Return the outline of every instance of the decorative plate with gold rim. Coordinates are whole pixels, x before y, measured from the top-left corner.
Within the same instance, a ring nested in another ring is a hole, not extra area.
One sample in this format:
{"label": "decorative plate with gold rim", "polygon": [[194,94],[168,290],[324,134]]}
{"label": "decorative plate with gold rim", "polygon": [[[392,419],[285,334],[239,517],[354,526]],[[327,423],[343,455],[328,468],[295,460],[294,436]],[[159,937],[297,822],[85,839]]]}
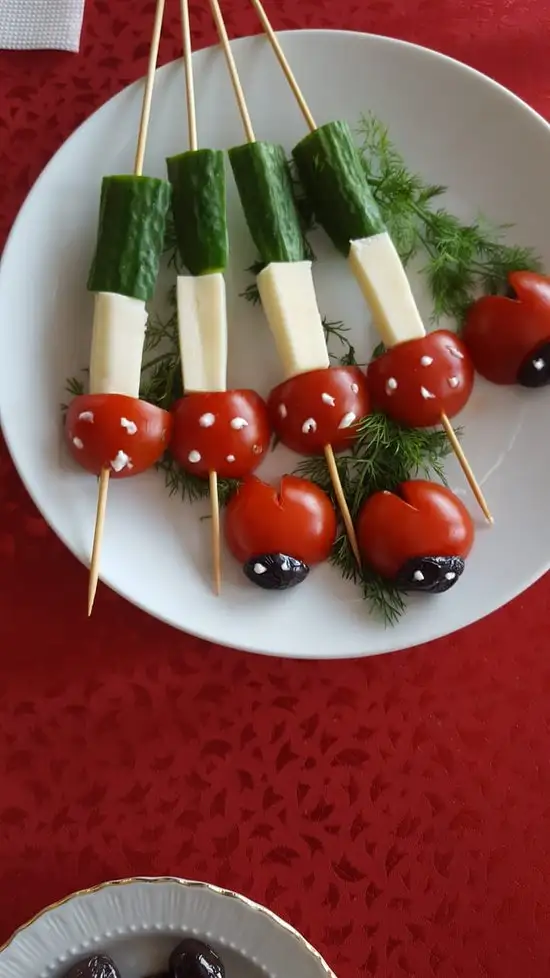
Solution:
{"label": "decorative plate with gold rim", "polygon": [[336,978],[317,951],[295,930],[267,909],[235,893],[209,884],[173,878],[137,878],[110,882],[74,894],[44,910],[16,932],[0,953],[0,978],[55,978],[62,975],[79,959],[102,951],[112,957],[123,978],[144,978],[166,970],[169,953],[183,937],[197,937],[213,946],[223,961],[227,978]]}

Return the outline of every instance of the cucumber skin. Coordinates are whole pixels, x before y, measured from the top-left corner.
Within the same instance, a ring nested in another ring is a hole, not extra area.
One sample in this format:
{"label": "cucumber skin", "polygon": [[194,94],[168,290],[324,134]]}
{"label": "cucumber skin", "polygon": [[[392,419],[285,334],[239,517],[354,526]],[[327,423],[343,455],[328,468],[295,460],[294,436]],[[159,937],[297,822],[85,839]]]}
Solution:
{"label": "cucumber skin", "polygon": [[168,176],[172,186],[172,207],[177,245],[183,263],[190,273],[195,276],[225,271],[228,261],[228,242],[226,208],[226,189],[224,155],[220,150],[202,149],[195,151],[189,151],[167,159]]}
{"label": "cucumber skin", "polygon": [[255,142],[232,148],[228,153],[247,224],[261,260],[266,265],[272,262],[289,262],[307,260],[310,256],[303,232],[301,220],[295,201],[292,180],[286,155],[282,146],[265,142]]}
{"label": "cucumber skin", "polygon": [[171,187],[167,181],[151,177],[130,175],[105,176],[102,181],[99,218],[96,249],[88,277],[88,289],[92,292],[110,292],[146,301],[150,299],[154,293],[161,255],[164,249],[165,220],[171,197]]}
{"label": "cucumber skin", "polygon": [[334,121],[323,126],[308,135],[297,144],[292,153],[303,188],[311,203],[318,223],[322,226],[338,250],[347,256],[350,249],[350,242],[384,232],[386,229],[364,171],[360,154],[355,144],[349,125],[342,121]]}

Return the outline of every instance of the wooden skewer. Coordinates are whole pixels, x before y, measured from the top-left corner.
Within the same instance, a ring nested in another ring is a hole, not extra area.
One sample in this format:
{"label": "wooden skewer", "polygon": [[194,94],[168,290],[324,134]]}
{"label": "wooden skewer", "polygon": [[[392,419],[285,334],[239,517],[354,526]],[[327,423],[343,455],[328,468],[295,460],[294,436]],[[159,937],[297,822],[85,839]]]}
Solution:
{"label": "wooden skewer", "polygon": [[[209,0],[216,26],[224,53],[246,136],[248,142],[255,142],[255,137],[243,90],[234,58],[231,49],[223,17],[218,0]],[[332,446],[326,445],[324,452],[335,495],[337,499],[350,545],[358,564],[361,563],[359,547],[353,521],[341,482]]]}
{"label": "wooden skewer", "polygon": [[260,0],[251,0],[262,24],[264,31],[270,42],[274,52],[293,93],[307,125],[311,131],[316,130],[317,126],[309,107],[302,92],[270,22],[265,10]]}
{"label": "wooden skewer", "polygon": [[[314,131],[317,127],[315,121],[288,61],[270,22],[261,0],[250,0],[262,24],[265,33],[293,93],[310,131]],[[464,451],[446,414],[441,413],[441,424],[445,431],[453,451],[470,487],[475,498],[488,522],[492,524],[494,521],[481,488],[465,455]]]}
{"label": "wooden skewer", "polygon": [[[140,176],[143,171],[143,165],[150,117],[155,73],[156,69],[165,4],[165,0],[157,0],[149,57],[148,67],[142,105],[134,166],[134,174]],[[92,613],[99,577],[99,570],[101,549],[105,520],[110,473],[110,468],[104,468],[100,476],[97,508],[89,575],[88,596],[88,618]]]}
{"label": "wooden skewer", "polygon": [[[192,48],[189,9],[189,0],[180,0],[180,5],[183,39],[184,61],[186,84],[187,115],[188,121],[188,138],[190,150],[194,151],[198,150],[198,140],[192,57]],[[209,477],[211,520],[212,561],[213,585],[214,593],[219,596],[221,589],[221,553],[220,530],[220,514],[217,473],[210,470]]]}
{"label": "wooden skewer", "polygon": [[246,136],[248,142],[252,143],[256,141],[254,132],[246,101],[227,33],[224,20],[218,0],[210,0],[210,5],[217,30],[226,60],[232,84],[238,105],[239,110]]}
{"label": "wooden skewer", "polygon": [[217,474],[215,471],[210,471],[209,476],[210,499],[211,509],[211,534],[213,566],[213,586],[215,594],[219,596],[221,589],[221,554],[220,531],[220,515]]}
{"label": "wooden skewer", "polygon": [[445,431],[454,453],[470,487],[474,496],[487,520],[490,524],[494,524],[494,519],[489,509],[485,498],[481,488],[475,477],[475,476],[453,427],[449,419],[445,413],[441,413],[441,423]]}

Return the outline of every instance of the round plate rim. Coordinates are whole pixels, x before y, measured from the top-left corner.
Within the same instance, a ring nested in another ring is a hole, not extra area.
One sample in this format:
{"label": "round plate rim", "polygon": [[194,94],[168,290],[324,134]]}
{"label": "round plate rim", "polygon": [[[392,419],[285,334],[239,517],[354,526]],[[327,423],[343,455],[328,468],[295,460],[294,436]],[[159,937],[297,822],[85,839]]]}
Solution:
{"label": "round plate rim", "polygon": [[[447,63],[494,89],[529,115],[550,137],[550,122],[519,96],[502,84],[481,71],[449,55],[410,41],[381,34],[341,29],[323,28],[305,28],[307,29],[277,31],[277,36],[283,38],[295,35],[328,35],[362,39],[398,48],[410,49],[428,59]],[[278,651],[260,649],[243,641],[238,643],[229,641],[222,642],[195,628],[189,629],[165,615],[154,613],[135,597],[130,597],[121,586],[114,585],[106,576],[100,575],[101,582],[141,611],[182,633],[212,644],[219,644],[227,648],[254,654],[299,661],[315,661],[368,658],[413,648],[445,638],[449,633],[441,633],[438,628],[427,629],[421,642],[404,646],[399,641],[375,652],[366,651],[326,654],[319,659],[314,655],[282,653]],[[81,122],[59,146],[39,174],[23,202],[9,231],[0,259],[0,291],[2,286],[2,270],[21,216],[30,203],[60,151],[72,141],[89,121],[108,104],[129,89],[142,83],[145,76],[143,75],[113,94]],[[10,435],[2,420],[2,393],[0,389],[0,426],[12,461],[27,493],[53,532],[82,566],[88,567],[88,563],[78,554],[67,536],[51,524],[20,466]],[[550,556],[545,563],[531,574],[521,588],[502,602],[493,603],[483,615],[466,619],[459,630],[483,620],[523,594],[550,570]],[[232,49],[262,34],[254,34],[231,39]],[[179,57],[157,68],[157,75],[166,71],[183,58]],[[219,48],[219,43],[195,50],[197,54]]]}
{"label": "round plate rim", "polygon": [[94,886],[75,891],[43,908],[16,929],[0,948],[0,956],[17,941],[18,937],[45,916],[81,897],[89,896],[108,888],[128,886],[138,884],[156,885],[161,884],[174,884],[179,887],[189,889],[202,889],[223,897],[235,900],[249,910],[267,917],[274,924],[296,939],[307,953],[316,960],[327,978],[336,978],[335,974],[318,950],[295,928],[267,907],[235,891],[210,883],[173,876],[137,876],[105,881]]}

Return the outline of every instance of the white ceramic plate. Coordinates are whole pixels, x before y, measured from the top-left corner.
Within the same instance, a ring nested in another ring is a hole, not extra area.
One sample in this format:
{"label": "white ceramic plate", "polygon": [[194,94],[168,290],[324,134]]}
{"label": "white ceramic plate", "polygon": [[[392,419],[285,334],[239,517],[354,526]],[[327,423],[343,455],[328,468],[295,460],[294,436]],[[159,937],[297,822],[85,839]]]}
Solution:
{"label": "white ceramic plate", "polygon": [[74,962],[100,951],[112,957],[123,978],[144,978],[166,970],[169,954],[183,937],[196,937],[212,945],[222,958],[228,978],[336,978],[318,953],[300,934],[270,911],[235,893],[206,884],[171,878],[140,879],[110,882],[73,895],[45,910],[18,931],[0,952],[0,978],[57,978],[64,975]]}
{"label": "white ceramic plate", "polygon": [[[454,631],[498,608],[539,577],[550,564],[550,527],[547,486],[550,473],[550,444],[547,431],[550,390],[533,392],[479,383],[460,421],[465,427],[464,446],[495,514],[495,529],[485,529],[454,461],[448,467],[451,486],[466,498],[480,527],[465,576],[453,590],[432,600],[413,600],[398,626],[389,630],[372,618],[356,590],[327,565],[315,570],[306,584],[288,594],[272,594],[248,585],[239,566],[226,554],[222,597],[212,596],[209,574],[209,529],[199,518],[208,507],[184,505],[167,493],[156,472],[111,486],[102,560],[102,579],[134,603],[175,626],[214,641],[263,653],[320,658],[375,654],[414,645]],[[104,106],[68,140],[41,176],[20,213],[3,257],[0,278],[0,415],[12,455],[30,493],[55,531],[81,561],[89,559],[96,504],[96,482],[70,463],[62,443],[59,408],[66,378],[88,364],[92,301],[84,288],[95,236],[100,178],[106,173],[131,171],[143,86],[136,83]],[[544,121],[511,94],[483,76],[440,55],[401,42],[359,34],[311,31],[285,34],[281,37],[318,122],[344,117],[354,124],[369,109],[385,122],[409,164],[428,180],[449,186],[448,206],[461,216],[474,217],[480,210],[495,223],[514,222],[513,240],[537,248],[550,270],[550,239],[547,206],[550,159],[550,130]],[[238,297],[250,278],[244,270],[255,257],[231,183],[229,201],[232,256],[227,277],[230,321],[230,384],[255,387],[264,395],[280,378],[277,358],[261,314]],[[260,37],[235,41],[234,49],[258,137],[279,141],[289,148],[304,134],[303,122],[266,40]],[[244,139],[221,52],[213,47],[194,56],[200,144],[225,148]],[[352,327],[361,359],[366,359],[376,341],[361,298],[343,262],[319,236],[315,275],[322,312]],[[186,147],[183,68],[176,62],[159,70],[146,161],[148,173],[165,175],[165,157]],[[279,449],[262,470],[268,476],[295,467],[296,458]],[[412,282],[428,317],[420,280]]]}

